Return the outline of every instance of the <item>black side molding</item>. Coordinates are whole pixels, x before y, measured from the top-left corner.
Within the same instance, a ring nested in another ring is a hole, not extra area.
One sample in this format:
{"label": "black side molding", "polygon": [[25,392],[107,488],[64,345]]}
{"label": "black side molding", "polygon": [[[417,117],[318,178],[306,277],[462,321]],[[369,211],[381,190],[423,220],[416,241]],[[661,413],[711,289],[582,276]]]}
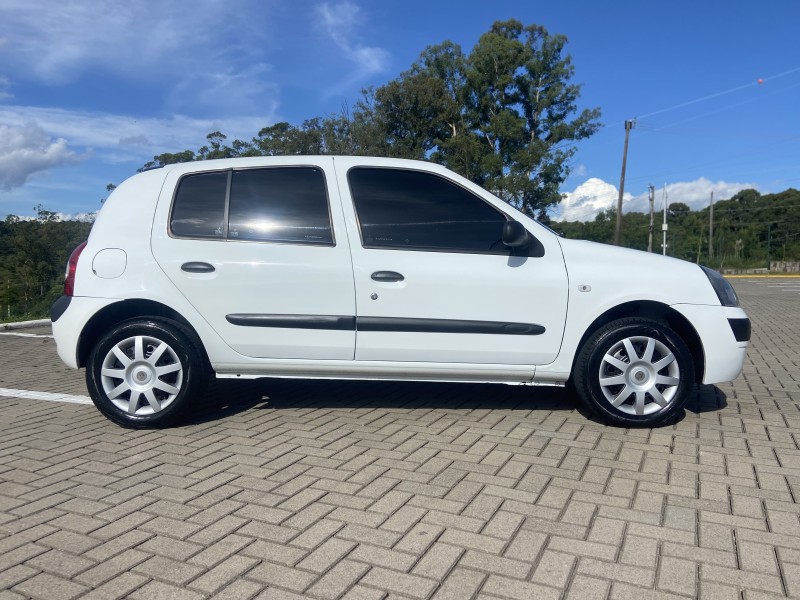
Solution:
{"label": "black side molding", "polygon": [[392,332],[414,332],[513,335],[541,335],[547,330],[539,324],[486,321],[385,317],[360,317],[332,315],[292,315],[260,314],[228,314],[225,318],[229,323],[240,326],[351,331]]}
{"label": "black side molding", "polygon": [[225,318],[229,323],[240,326],[259,327],[288,328],[324,330],[355,330],[355,316],[323,315],[285,315],[263,314],[228,314]]}
{"label": "black side molding", "polygon": [[749,318],[729,318],[728,321],[735,337],[736,341],[741,342],[749,341],[751,337],[751,324]]}
{"label": "black side molding", "polygon": [[362,331],[411,332],[453,333],[488,334],[519,335],[542,335],[545,331],[545,327],[535,324],[504,322],[463,320],[408,318],[384,317],[358,317],[357,322],[357,330]]}
{"label": "black side molding", "polygon": [[63,295],[57,299],[51,307],[50,312],[50,317],[52,322],[56,322],[65,312],[71,303],[72,297]]}

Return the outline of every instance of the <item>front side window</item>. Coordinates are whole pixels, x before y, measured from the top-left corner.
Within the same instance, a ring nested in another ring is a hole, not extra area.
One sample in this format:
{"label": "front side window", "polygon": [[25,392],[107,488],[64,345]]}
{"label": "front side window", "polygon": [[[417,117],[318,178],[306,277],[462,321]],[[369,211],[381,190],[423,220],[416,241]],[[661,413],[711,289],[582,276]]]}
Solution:
{"label": "front side window", "polygon": [[504,214],[474,194],[441,176],[424,172],[391,168],[355,167],[348,172],[348,179],[358,218],[364,247],[415,250],[432,250],[469,253],[486,253],[509,254],[509,250],[501,241],[503,225],[507,218]]}
{"label": "front side window", "polygon": [[229,239],[240,240],[333,245],[333,237],[324,177],[320,169],[309,167],[276,167],[272,168],[234,171],[232,177],[229,212]]}
{"label": "front side window", "polygon": [[222,239],[224,235],[224,222],[225,200],[228,176],[228,172],[214,172],[188,175],[181,179],[175,198],[170,221],[171,231],[174,235],[182,237],[217,238]]}

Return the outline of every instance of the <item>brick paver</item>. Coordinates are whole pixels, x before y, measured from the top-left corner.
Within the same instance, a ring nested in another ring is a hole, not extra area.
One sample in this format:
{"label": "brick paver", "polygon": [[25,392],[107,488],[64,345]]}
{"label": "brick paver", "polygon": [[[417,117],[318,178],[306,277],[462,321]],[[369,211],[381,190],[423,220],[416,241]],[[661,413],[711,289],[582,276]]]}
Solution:
{"label": "brick paver", "polygon": [[[800,295],[764,279],[733,281],[753,321],[753,340],[742,377],[719,387],[699,385],[681,421],[658,430],[609,428],[598,422],[565,390],[484,385],[301,381],[215,382],[188,424],[163,431],[128,431],[109,423],[91,406],[0,396],[0,597],[41,598],[147,598],[486,599],[800,598]],[[83,374],[61,366],[50,337],[0,336],[0,388],[86,396]],[[48,335],[48,327],[25,331]]]}

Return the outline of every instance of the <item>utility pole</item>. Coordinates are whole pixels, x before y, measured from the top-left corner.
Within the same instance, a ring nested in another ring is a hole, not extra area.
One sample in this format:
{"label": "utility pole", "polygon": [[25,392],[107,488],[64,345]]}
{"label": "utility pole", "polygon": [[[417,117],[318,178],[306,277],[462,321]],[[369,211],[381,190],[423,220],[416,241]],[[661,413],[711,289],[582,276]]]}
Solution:
{"label": "utility pole", "polygon": [[710,201],[709,224],[709,238],[708,247],[709,263],[713,258],[713,200],[713,189],[710,194]]}
{"label": "utility pole", "polygon": [[767,271],[768,273],[770,269],[770,265],[771,241],[771,228],[772,222],[768,223],[768,229],[767,252]]}
{"label": "utility pole", "polygon": [[654,228],[654,185],[648,185],[649,197],[649,213],[650,219],[649,223],[648,244],[648,252],[652,252],[652,248]]}
{"label": "utility pole", "polygon": [[620,240],[622,221],[622,206],[625,180],[627,156],[630,131],[634,126],[635,120],[625,120],[625,138],[622,165],[618,202],[617,207],[616,224],[614,240],[614,245],[620,246]]}
{"label": "utility pole", "polygon": [[662,254],[666,256],[667,240],[667,233],[668,229],[667,220],[667,193],[666,184],[665,182],[663,193],[663,219],[662,230],[663,234],[662,249]]}

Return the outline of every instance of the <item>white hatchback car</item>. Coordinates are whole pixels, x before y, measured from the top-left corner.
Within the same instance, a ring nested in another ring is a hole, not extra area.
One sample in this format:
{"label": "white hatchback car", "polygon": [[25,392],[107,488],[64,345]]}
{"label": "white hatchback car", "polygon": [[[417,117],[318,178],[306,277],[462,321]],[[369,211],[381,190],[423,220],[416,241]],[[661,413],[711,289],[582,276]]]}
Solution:
{"label": "white hatchback car", "polygon": [[86,367],[87,386],[96,406],[110,419],[126,427],[162,426],[173,422],[203,391],[210,372],[225,378],[288,377],[354,379],[390,379],[559,385],[571,382],[584,401],[607,421],[625,426],[662,424],[681,411],[696,382],[715,383],[734,379],[741,372],[751,328],[731,285],[716,272],[680,260],[583,241],[566,240],[469,181],[435,164],[393,159],[324,156],[231,159],[170,165],[135,175],[119,186],[102,207],[87,243],[76,248],[68,263],[64,296],[55,303],[51,314],[59,355],[70,368]]}

